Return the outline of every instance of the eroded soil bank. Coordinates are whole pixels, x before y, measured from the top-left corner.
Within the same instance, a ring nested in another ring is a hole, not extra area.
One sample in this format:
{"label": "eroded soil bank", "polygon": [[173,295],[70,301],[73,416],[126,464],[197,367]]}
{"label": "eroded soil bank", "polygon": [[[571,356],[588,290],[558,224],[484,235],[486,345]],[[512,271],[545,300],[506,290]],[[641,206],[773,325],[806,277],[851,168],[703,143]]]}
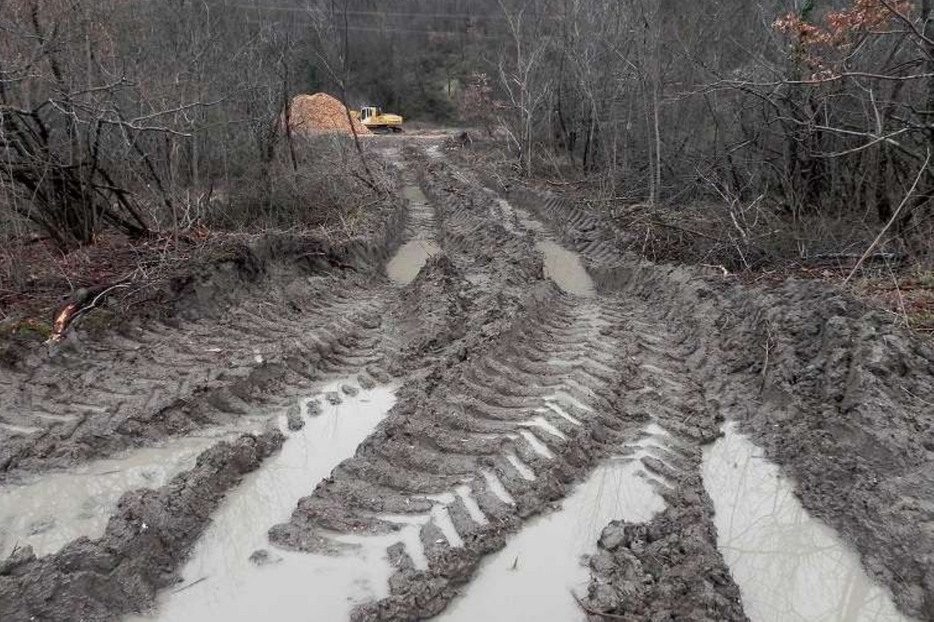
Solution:
{"label": "eroded soil bank", "polygon": [[[388,572],[347,608],[353,621],[410,620],[450,615],[497,584],[536,585],[535,565],[512,553],[542,525],[562,525],[579,507],[577,494],[614,461],[628,461],[620,508],[592,513],[588,541],[571,549],[549,543],[576,599],[562,599],[560,619],[754,620],[723,554],[714,504],[704,487],[701,456],[730,420],[792,481],[803,508],[850,546],[873,584],[890,590],[900,613],[921,620],[934,618],[934,495],[930,474],[934,465],[934,353],[841,293],[793,280],[774,290],[748,288],[701,269],[653,265],[619,250],[622,234],[584,209],[516,187],[507,192],[430,141],[384,139],[385,156],[396,163],[402,210],[380,236],[322,252],[280,242],[276,250],[294,260],[264,264],[249,281],[219,278],[182,296],[178,318],[103,333],[100,342],[78,333],[50,360],[35,355],[4,374],[3,422],[11,429],[4,475],[37,474],[214,426],[288,414],[329,382],[359,377],[359,394],[393,381],[396,404],[337,464],[298,480],[280,515],[250,526],[260,557],[231,560],[259,583],[317,557],[339,567],[363,549]],[[126,494],[100,541],[81,540],[38,560],[21,551],[0,569],[0,618],[70,620],[78,610],[88,619],[113,619],[167,602],[170,590],[191,585],[189,599],[237,573],[214,572],[202,585],[191,572],[177,585],[207,523],[227,516],[249,484],[222,502],[219,497],[282,441],[277,431],[236,441],[254,448],[251,458],[220,444],[159,490]],[[124,539],[125,514],[137,499],[165,499],[182,530],[156,553],[140,543],[140,527]],[[315,430],[302,406],[281,423],[295,436]],[[181,487],[195,500],[199,489],[211,490],[204,505],[175,503]],[[640,514],[638,490],[660,503]],[[229,467],[211,451],[236,457]],[[330,389],[335,402],[351,395]]]}

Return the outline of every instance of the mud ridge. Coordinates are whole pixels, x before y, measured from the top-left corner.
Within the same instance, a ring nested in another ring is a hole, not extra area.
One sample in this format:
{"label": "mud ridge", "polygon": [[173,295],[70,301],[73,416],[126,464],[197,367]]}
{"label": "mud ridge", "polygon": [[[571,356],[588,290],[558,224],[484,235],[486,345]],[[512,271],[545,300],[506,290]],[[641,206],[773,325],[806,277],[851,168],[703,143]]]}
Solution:
{"label": "mud ridge", "polygon": [[934,490],[925,474],[934,471],[934,419],[930,413],[934,397],[934,354],[930,347],[844,293],[817,283],[789,280],[778,288],[762,289],[733,284],[697,269],[653,264],[626,253],[618,253],[619,261],[606,251],[611,225],[553,198],[542,201],[533,192],[515,192],[529,209],[537,206],[566,241],[582,252],[603,291],[617,291],[639,299],[657,311],[657,322],[670,326],[686,346],[697,381],[704,384],[707,401],[727,418],[735,419],[797,485],[796,491],[806,509],[832,526],[857,549],[869,574],[892,590],[898,607],[906,614],[925,620],[934,617]]}
{"label": "mud ridge", "polygon": [[[598,551],[589,561],[591,580],[587,597],[582,601],[591,622],[601,622],[609,618],[633,622],[662,619],[747,622],[739,591],[717,548],[717,536],[712,521],[713,506],[704,489],[698,470],[700,453],[693,440],[689,446],[681,445],[681,451],[688,454],[684,468],[678,470],[673,482],[676,486],[660,488],[668,507],[647,523],[639,524],[615,521],[603,529],[598,545]],[[660,469],[670,469],[671,456],[667,456]]]}
{"label": "mud ridge", "polygon": [[162,489],[133,491],[124,495],[102,538],[96,540],[78,539],[54,555],[36,558],[28,546],[0,564],[0,618],[8,622],[84,620],[90,622],[115,620],[119,615],[141,611],[153,604],[156,592],[179,581],[175,570],[185,558],[229,489],[236,485],[245,474],[258,468],[264,459],[278,451],[284,439],[280,432],[270,432],[258,436],[246,435],[231,443],[223,442],[205,451],[193,469],[177,476]]}
{"label": "mud ridge", "polygon": [[[637,322],[638,310],[622,298],[580,299],[563,293],[544,279],[532,236],[491,217],[495,199],[442,160],[423,167],[422,186],[435,205],[445,258],[433,261],[421,278],[438,271],[449,281],[448,290],[463,289],[469,330],[448,344],[421,380],[408,382],[399,393],[399,402],[372,436],[307,497],[301,500],[289,522],[271,529],[271,540],[282,546],[309,551],[333,550],[328,533],[385,534],[411,524],[419,525],[423,550],[418,555],[401,544],[389,550],[397,572],[390,581],[391,597],[356,609],[354,621],[421,619],[440,613],[472,577],[482,557],[503,547],[507,535],[521,528],[526,520],[549,509],[602,460],[633,446],[647,423],[665,418],[643,389],[654,383],[656,391],[668,389],[657,373],[634,364],[640,345],[627,337],[629,322]],[[689,425],[684,424],[697,406],[697,386],[684,384],[688,397],[670,399],[671,429],[713,439],[717,423],[705,410]],[[447,533],[436,519],[438,510],[448,517],[456,534]],[[416,567],[415,557],[427,558],[427,567]],[[651,480],[666,488],[664,474]]]}

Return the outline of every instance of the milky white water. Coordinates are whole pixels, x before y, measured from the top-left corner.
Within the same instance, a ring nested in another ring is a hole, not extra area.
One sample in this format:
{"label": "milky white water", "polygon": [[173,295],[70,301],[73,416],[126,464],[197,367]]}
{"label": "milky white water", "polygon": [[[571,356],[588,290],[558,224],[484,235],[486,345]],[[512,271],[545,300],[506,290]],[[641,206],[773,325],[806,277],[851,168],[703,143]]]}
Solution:
{"label": "milky white water", "polygon": [[483,562],[475,580],[466,587],[464,595],[455,601],[436,619],[445,622],[573,622],[585,618],[570,591],[583,595],[589,582],[589,570],[582,563],[582,556],[596,552],[596,544],[603,529],[613,520],[644,522],[664,508],[664,502],[647,481],[639,476],[641,463],[637,459],[632,461],[613,460],[599,467],[563,501],[561,509],[533,520],[509,540],[506,547]]}
{"label": "milky white water", "polygon": [[714,503],[719,547],[741,592],[746,613],[753,622],[890,622],[908,620],[894,608],[890,593],[867,577],[856,553],[841,540],[834,530],[809,515],[794,495],[792,483],[782,477],[777,466],[767,461],[760,450],[730,425],[724,427],[725,436],[706,449],[703,464],[704,484]]}
{"label": "milky white water", "polygon": [[[322,387],[316,398],[321,406],[321,414],[307,419],[305,427],[289,436],[280,453],[266,460],[258,471],[246,477],[220,507],[183,570],[184,584],[160,597],[154,617],[160,622],[205,622],[213,620],[252,622],[260,619],[278,622],[346,621],[354,604],[388,595],[388,579],[391,573],[385,547],[411,536],[407,533],[367,538],[339,538],[349,543],[362,544],[356,552],[335,557],[289,552],[271,548],[267,535],[269,528],[288,519],[300,498],[308,495],[342,460],[351,457],[396,401],[392,387],[363,390],[356,382],[344,380]],[[356,396],[341,395],[341,404],[330,404],[323,396],[339,391],[347,383],[360,389]],[[257,565],[248,560],[257,549],[269,549],[272,563]]]}
{"label": "milky white water", "polygon": [[198,455],[229,432],[219,430],[203,432],[200,436],[169,439],[157,445],[129,451],[122,455],[74,466],[67,471],[57,471],[26,477],[20,481],[0,487],[0,559],[7,557],[16,546],[31,545],[38,556],[52,553],[78,537],[84,536],[94,539],[102,535],[120,497],[130,490],[161,487],[175,475],[194,466]]}
{"label": "milky white water", "polygon": [[402,245],[386,266],[387,276],[394,282],[400,285],[406,285],[412,282],[416,277],[429,258],[441,252],[440,248],[434,240],[420,239],[414,239]]}

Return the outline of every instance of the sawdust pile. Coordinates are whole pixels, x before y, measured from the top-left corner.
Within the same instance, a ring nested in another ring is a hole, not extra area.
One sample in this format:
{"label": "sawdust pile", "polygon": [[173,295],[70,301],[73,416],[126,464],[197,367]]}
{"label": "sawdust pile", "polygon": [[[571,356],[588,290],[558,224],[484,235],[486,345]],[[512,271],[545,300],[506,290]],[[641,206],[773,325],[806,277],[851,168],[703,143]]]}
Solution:
{"label": "sawdust pile", "polygon": [[[340,101],[324,93],[318,93],[313,95],[300,95],[293,98],[290,104],[290,125],[294,131],[312,134],[316,133],[339,132],[350,134],[351,130],[348,121],[346,108]],[[372,132],[358,120],[353,118],[353,126],[358,135],[367,135]]]}

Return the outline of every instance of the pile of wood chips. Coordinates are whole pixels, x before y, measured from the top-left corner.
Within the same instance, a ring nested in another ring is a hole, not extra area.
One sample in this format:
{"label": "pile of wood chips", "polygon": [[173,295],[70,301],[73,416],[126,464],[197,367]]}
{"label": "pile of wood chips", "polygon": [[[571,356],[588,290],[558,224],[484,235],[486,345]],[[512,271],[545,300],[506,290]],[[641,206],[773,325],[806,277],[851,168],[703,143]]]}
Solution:
{"label": "pile of wood chips", "polygon": [[[324,93],[319,93],[312,95],[300,95],[293,98],[290,104],[290,124],[293,131],[311,134],[337,132],[351,134],[351,129],[348,120],[347,109],[340,101]],[[358,135],[368,135],[372,132],[357,119],[352,119],[353,127]]]}

